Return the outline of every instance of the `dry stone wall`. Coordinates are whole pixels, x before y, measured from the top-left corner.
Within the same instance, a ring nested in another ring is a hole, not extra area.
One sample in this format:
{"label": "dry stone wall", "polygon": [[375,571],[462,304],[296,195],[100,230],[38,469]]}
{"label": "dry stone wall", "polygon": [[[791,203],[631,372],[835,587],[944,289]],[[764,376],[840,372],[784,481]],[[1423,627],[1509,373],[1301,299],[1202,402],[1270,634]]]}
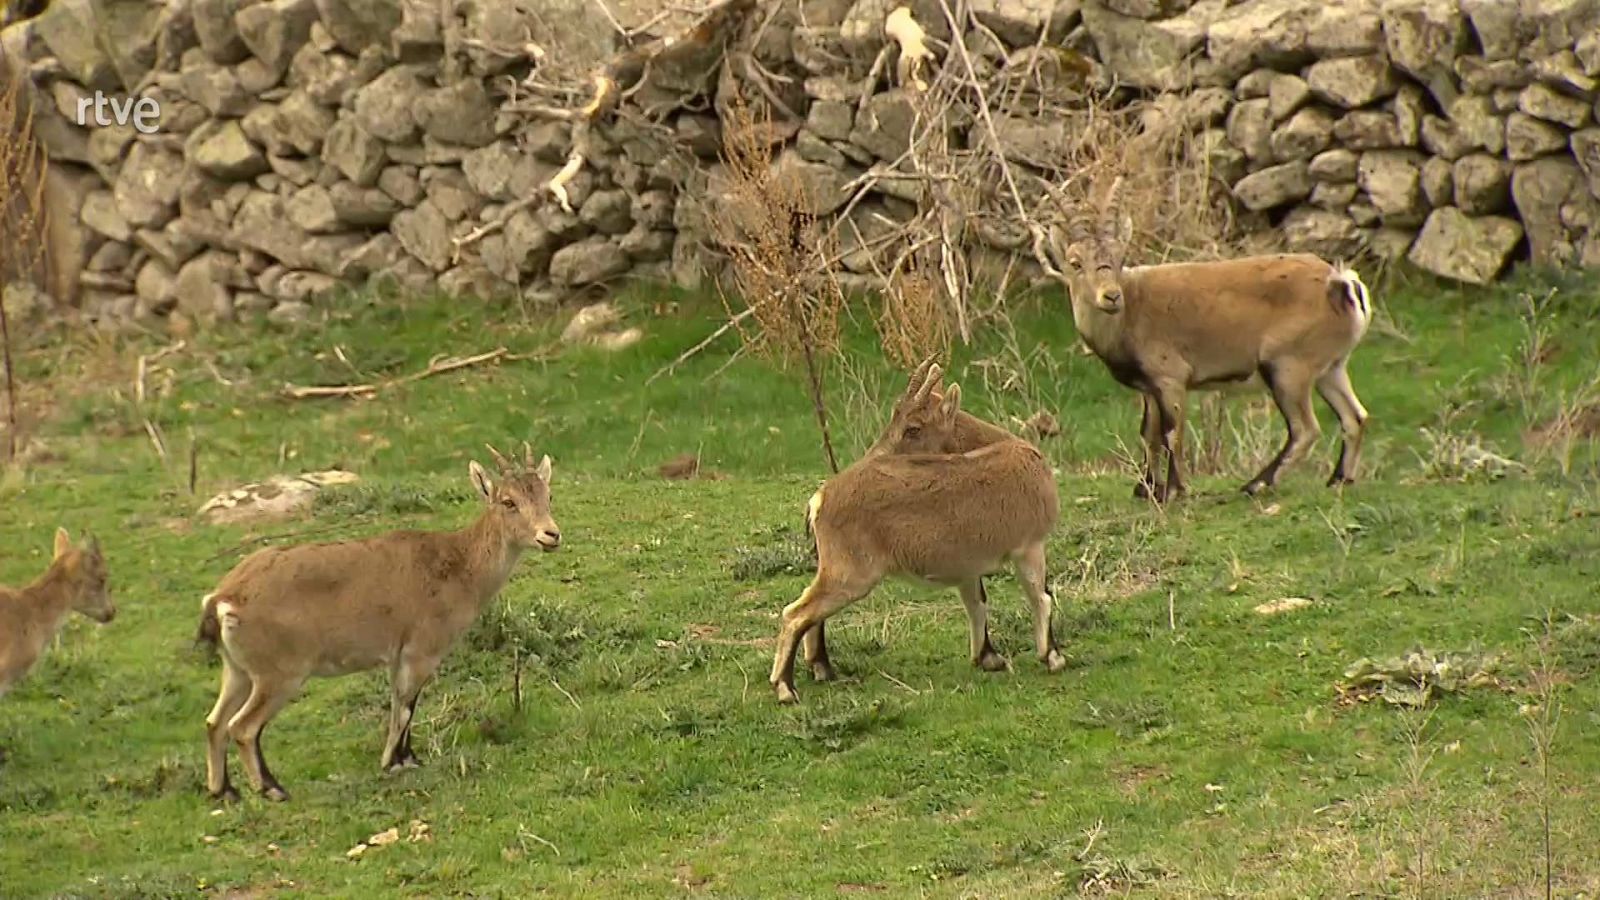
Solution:
{"label": "dry stone wall", "polygon": [[[182,314],[192,319],[299,319],[336,286],[385,275],[410,288],[460,294],[555,293],[634,276],[694,282],[705,259],[704,197],[720,147],[718,105],[730,68],[694,53],[652,72],[630,102],[644,114],[597,124],[583,168],[566,186],[570,206],[518,203],[543,192],[573,150],[570,123],[530,113],[523,85],[536,65],[515,36],[529,34],[539,0],[441,4],[435,0],[58,0],[44,17],[5,33],[4,53],[26,62],[37,89],[41,134],[57,166],[57,212],[79,224],[60,252],[81,262],[76,305],[104,324]],[[1245,226],[1277,233],[1289,246],[1331,254],[1405,255],[1421,267],[1467,282],[1492,281],[1514,257],[1561,265],[1600,265],[1600,0],[1198,0],[971,0],[975,23],[968,40],[995,67],[1052,46],[1081,50],[1130,93],[1173,92],[1182,99]],[[888,0],[791,0],[766,22],[752,53],[794,116],[777,164],[803,170],[825,215],[844,207],[843,184],[904,152],[912,122],[890,66],[871,67],[884,45]],[[75,122],[80,100],[95,93],[153,98],[162,110],[157,132]],[[887,179],[849,213],[870,233],[873,219],[908,214],[903,188]],[[1048,152],[1049,127],[1004,121],[1013,158]],[[936,39],[950,36],[938,0],[911,0],[912,13]],[[882,79],[858,104],[868,73]]]}

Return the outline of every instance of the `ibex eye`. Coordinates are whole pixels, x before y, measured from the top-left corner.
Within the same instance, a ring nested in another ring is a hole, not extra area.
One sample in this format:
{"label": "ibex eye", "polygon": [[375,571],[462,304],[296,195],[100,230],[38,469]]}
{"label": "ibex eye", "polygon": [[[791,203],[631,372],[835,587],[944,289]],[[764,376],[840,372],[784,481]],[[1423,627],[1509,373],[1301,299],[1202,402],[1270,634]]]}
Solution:
{"label": "ibex eye", "polygon": [[505,509],[515,509],[517,506],[516,500],[507,497],[506,499],[502,499],[501,504]]}
{"label": "ibex eye", "polygon": [[911,426],[906,428],[904,434],[906,438],[913,438],[919,435],[922,430],[920,426]]}

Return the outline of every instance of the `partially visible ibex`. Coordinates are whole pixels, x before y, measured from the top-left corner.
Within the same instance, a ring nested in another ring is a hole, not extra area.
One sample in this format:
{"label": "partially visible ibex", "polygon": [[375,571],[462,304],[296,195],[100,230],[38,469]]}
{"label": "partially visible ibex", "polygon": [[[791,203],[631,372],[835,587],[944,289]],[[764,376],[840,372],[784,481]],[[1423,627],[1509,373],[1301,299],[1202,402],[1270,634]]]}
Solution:
{"label": "partially visible ibex", "polygon": [[207,788],[214,797],[233,797],[226,766],[227,741],[232,737],[251,785],[272,800],[287,800],[287,794],[268,769],[259,746],[262,730],[311,677],[344,675],[387,665],[392,677],[392,701],[381,765],[389,772],[419,764],[409,741],[417,697],[452,645],[505,584],[522,552],[535,546],[553,552],[562,540],[550,510],[551,459],[546,455],[536,466],[526,443],[520,470],[491,448],[500,470],[498,483],[476,462],[469,464],[469,477],[488,508],[467,528],[450,532],[397,531],[363,540],[265,549],[242,560],[203,601],[198,638],[219,647],[224,664],[219,696],[207,720]]}
{"label": "partially visible ibex", "polygon": [[[960,386],[952,384],[941,396],[933,391],[939,372],[930,362],[921,367],[895,410],[889,427],[867,455],[825,483],[809,503],[808,523],[817,544],[818,573],[799,599],[785,608],[770,680],[780,703],[798,700],[793,678],[794,656],[803,635],[843,608],[867,595],[885,576],[901,576],[959,588],[969,617],[971,659],[976,666],[992,671],[1008,668],[1008,661],[994,650],[989,638],[987,601],[982,578],[1010,560],[1034,609],[1036,654],[1051,672],[1060,671],[1066,662],[1054,640],[1045,567],[1045,542],[1059,516],[1059,501],[1052,469],[1037,448],[1021,439],[974,427],[960,416]],[[824,681],[833,675],[821,639],[806,641],[814,674]],[[966,452],[937,452],[960,441],[975,441],[980,433],[988,443]]]}
{"label": "partially visible ibex", "polygon": [[[1068,286],[1076,329],[1117,381],[1142,393],[1145,467],[1135,495],[1163,500],[1186,491],[1181,464],[1186,393],[1192,389],[1213,389],[1260,379],[1269,390],[1288,428],[1287,441],[1275,457],[1242,488],[1251,495],[1275,484],[1281,469],[1299,460],[1321,434],[1310,399],[1314,388],[1339,418],[1343,434],[1338,461],[1328,481],[1329,486],[1354,483],[1368,415],[1351,387],[1345,366],[1365,333],[1372,315],[1368,291],[1356,272],[1309,254],[1277,254],[1218,261],[1123,267],[1123,258],[1132,233],[1131,219],[1116,206],[1121,177],[1112,182],[1096,215],[1074,215],[1052,186],[1051,192],[1071,219],[1065,237],[1052,228],[1049,248],[1065,267],[1065,274],[1054,266],[1040,233],[1034,252],[1048,272]],[[1157,482],[1159,455],[1165,449],[1168,461],[1166,482]]]}
{"label": "partially visible ibex", "polygon": [[112,621],[117,610],[107,591],[108,569],[98,541],[92,535],[83,546],[74,547],[66,530],[57,528],[52,562],[44,574],[28,586],[18,589],[0,586],[0,696],[5,695],[36,663],[71,611],[76,611],[101,624]]}

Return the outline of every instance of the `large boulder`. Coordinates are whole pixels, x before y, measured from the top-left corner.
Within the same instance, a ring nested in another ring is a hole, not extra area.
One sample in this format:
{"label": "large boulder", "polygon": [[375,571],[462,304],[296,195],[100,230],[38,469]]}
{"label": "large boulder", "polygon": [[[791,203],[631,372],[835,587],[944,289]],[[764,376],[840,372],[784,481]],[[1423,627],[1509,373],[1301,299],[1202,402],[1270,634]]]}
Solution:
{"label": "large boulder", "polygon": [[626,272],[631,265],[627,253],[609,238],[596,236],[570,244],[555,252],[550,261],[550,278],[556,285],[573,287],[603,282]]}
{"label": "large boulder", "polygon": [[1428,88],[1441,107],[1453,100],[1458,93],[1454,81],[1454,58],[1466,48],[1468,39],[1466,23],[1457,0],[1390,0],[1382,5],[1381,13],[1388,56],[1395,66]]}

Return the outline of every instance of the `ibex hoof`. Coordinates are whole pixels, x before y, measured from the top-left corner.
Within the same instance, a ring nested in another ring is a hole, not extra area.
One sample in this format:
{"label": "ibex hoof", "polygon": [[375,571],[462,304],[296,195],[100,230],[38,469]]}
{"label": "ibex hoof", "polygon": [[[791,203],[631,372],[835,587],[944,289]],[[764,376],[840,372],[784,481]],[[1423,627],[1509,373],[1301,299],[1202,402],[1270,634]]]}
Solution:
{"label": "ibex hoof", "polygon": [[1134,485],[1133,492],[1134,499],[1147,500],[1151,498],[1151,486],[1148,482],[1141,480]]}
{"label": "ibex hoof", "polygon": [[1326,484],[1329,487],[1342,487],[1354,484],[1355,479],[1336,472],[1329,479]]}
{"label": "ibex hoof", "polygon": [[1051,649],[1043,661],[1045,665],[1047,672],[1054,674],[1061,672],[1067,667],[1067,659],[1058,649]]}
{"label": "ibex hoof", "polygon": [[240,801],[240,795],[236,789],[230,785],[225,785],[219,790],[209,792],[211,799],[228,804],[236,803]]}
{"label": "ibex hoof", "polygon": [[261,793],[268,800],[274,802],[284,802],[289,799],[289,795],[281,786],[273,785],[262,789]]}
{"label": "ibex hoof", "polygon": [[1251,496],[1255,496],[1269,486],[1266,483],[1258,480],[1252,480],[1244,485],[1241,489],[1244,494]]}
{"label": "ibex hoof", "polygon": [[825,662],[815,662],[811,664],[811,670],[814,681],[821,682],[829,682],[833,681],[837,678],[837,674],[831,663]]}
{"label": "ibex hoof", "polygon": [[1011,667],[1010,660],[997,652],[990,650],[975,660],[977,667],[984,671],[993,672],[1009,671]]}
{"label": "ibex hoof", "polygon": [[790,705],[798,703],[799,699],[798,693],[792,686],[783,683],[779,683],[774,685],[775,694],[779,705]]}

